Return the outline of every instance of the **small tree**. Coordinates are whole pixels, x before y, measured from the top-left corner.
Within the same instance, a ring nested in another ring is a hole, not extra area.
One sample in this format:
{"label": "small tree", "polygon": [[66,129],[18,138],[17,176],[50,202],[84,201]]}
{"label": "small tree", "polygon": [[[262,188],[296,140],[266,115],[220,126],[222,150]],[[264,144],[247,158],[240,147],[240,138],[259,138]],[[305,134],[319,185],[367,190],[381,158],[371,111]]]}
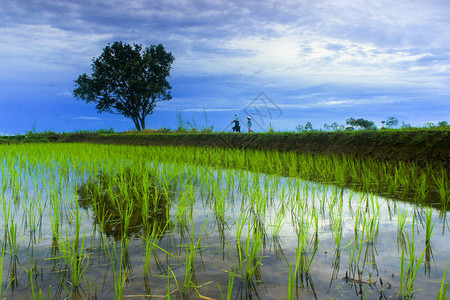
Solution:
{"label": "small tree", "polygon": [[300,133],[304,131],[304,126],[300,124],[296,126],[296,129],[298,133]]}
{"label": "small tree", "polygon": [[448,122],[444,120],[439,122],[438,121],[438,126],[441,127],[447,127],[448,126]]}
{"label": "small tree", "polygon": [[309,122],[308,121],[305,125],[305,131],[312,131],[313,129],[312,124]]}
{"label": "small tree", "polygon": [[404,129],[412,128],[412,125],[411,124],[402,122],[402,124],[401,128]]}
{"label": "small tree", "polygon": [[334,122],[329,126],[331,127],[333,131],[337,131],[339,128],[339,124],[335,122]]}
{"label": "small tree", "polygon": [[118,41],[113,44],[106,46],[100,56],[93,60],[92,68],[93,72],[90,76],[85,73],[75,80],[74,96],[88,103],[91,102],[96,103],[96,108],[99,113],[104,112],[119,114],[132,119],[138,131],[145,130],[145,117],[152,113],[158,101],[171,100],[171,87],[166,78],[170,76],[170,71],[174,58],[170,52],[166,52],[162,44],[149,46],[143,50],[141,45],[134,44],[133,46]]}
{"label": "small tree", "polygon": [[387,118],[387,119],[385,123],[388,128],[392,128],[397,126],[398,124],[398,119],[395,117],[391,117]]}

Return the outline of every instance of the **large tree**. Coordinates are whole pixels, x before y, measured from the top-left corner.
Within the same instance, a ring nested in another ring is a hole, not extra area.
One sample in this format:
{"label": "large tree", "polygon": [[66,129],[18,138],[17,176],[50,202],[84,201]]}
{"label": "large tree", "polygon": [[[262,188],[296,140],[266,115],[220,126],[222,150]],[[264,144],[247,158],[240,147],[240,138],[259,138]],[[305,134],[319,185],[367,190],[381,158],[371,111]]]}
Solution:
{"label": "large tree", "polygon": [[111,45],[109,44],[103,49],[103,53],[97,58],[93,58],[92,69],[92,75],[83,74],[79,76],[75,83],[74,96],[88,103],[94,102],[99,113],[106,112],[120,114],[132,119],[138,131],[145,129],[145,119],[147,115],[152,114],[157,102],[172,99],[170,92],[172,88],[167,79],[170,75],[170,71],[174,58],[170,52],[166,52],[162,44],[149,46],[143,50],[142,45],[136,44],[132,45],[120,42],[116,42]]}

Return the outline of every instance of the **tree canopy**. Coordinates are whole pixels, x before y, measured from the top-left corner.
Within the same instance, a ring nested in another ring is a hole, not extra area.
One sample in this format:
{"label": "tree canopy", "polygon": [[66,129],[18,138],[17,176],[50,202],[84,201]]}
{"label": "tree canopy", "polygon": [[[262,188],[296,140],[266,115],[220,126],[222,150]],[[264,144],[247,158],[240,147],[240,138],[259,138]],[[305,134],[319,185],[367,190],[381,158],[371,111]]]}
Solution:
{"label": "tree canopy", "polygon": [[102,54],[97,58],[93,59],[91,76],[84,74],[79,76],[75,83],[74,96],[88,103],[92,102],[96,104],[96,108],[99,113],[104,112],[119,114],[132,119],[138,131],[145,129],[145,119],[147,115],[152,114],[157,102],[172,99],[170,92],[172,88],[167,79],[170,75],[170,71],[174,58],[170,52],[166,52],[162,44],[149,46],[143,50],[142,45],[136,44],[132,45],[120,42],[116,42],[105,47]]}
{"label": "tree canopy", "polygon": [[346,120],[346,124],[350,125],[351,127],[350,129],[355,127],[358,128],[366,129],[367,130],[376,129],[374,122],[360,118],[358,119],[350,118]]}

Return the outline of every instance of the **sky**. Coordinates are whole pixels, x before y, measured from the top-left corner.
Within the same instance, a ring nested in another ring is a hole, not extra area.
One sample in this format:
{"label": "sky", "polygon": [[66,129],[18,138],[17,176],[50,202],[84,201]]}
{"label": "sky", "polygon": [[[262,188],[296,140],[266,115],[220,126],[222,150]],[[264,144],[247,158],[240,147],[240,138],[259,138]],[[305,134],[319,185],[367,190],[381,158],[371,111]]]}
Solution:
{"label": "sky", "polygon": [[393,116],[401,122],[418,126],[450,119],[450,0],[383,0],[371,1],[349,0],[270,1],[198,0],[77,0],[0,0],[0,134],[22,134],[28,131],[50,131],[61,132],[113,128],[116,132],[134,129],[133,121],[120,115],[97,112],[93,103],[88,104],[73,97],[74,82],[80,74],[92,72],[92,60],[101,54],[105,46],[116,41],[147,46],[161,44],[175,57],[169,81],[172,86],[172,100],[158,103],[154,112],[146,118],[147,128],[177,128],[178,118],[182,117],[186,125],[200,128],[213,126],[214,131],[230,130],[235,112],[243,122],[248,115],[252,117],[254,131],[266,131],[270,126],[276,131],[295,131],[296,127],[310,121],[315,129],[334,122],[342,124],[350,117],[371,120],[380,128],[381,121]]}

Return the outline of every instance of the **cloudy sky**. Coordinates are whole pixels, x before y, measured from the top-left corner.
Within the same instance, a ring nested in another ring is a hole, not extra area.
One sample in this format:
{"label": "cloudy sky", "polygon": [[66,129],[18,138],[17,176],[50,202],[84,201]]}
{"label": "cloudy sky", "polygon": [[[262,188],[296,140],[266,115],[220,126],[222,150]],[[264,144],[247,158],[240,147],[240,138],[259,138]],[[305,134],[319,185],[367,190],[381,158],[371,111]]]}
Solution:
{"label": "cloudy sky", "polygon": [[98,114],[93,106],[73,98],[74,80],[81,74],[91,72],[92,59],[100,55],[106,44],[120,41],[147,46],[162,43],[175,57],[170,79],[173,100],[158,104],[152,115],[147,118],[147,126],[151,128],[167,127],[176,128],[178,115],[198,127],[213,126],[215,130],[228,130],[235,113],[254,116],[255,130],[267,130],[269,124],[276,130],[294,130],[297,125],[312,122],[314,129],[333,122],[344,124],[349,117],[370,119],[380,126],[382,120],[394,115],[402,122],[418,125],[450,119],[450,0],[384,0],[370,1],[348,0],[271,1],[177,0],[62,0],[1,0],[0,11],[0,134],[23,133],[34,128],[38,131],[51,130],[58,132],[112,127],[117,131],[133,129],[133,122],[119,115]]}

